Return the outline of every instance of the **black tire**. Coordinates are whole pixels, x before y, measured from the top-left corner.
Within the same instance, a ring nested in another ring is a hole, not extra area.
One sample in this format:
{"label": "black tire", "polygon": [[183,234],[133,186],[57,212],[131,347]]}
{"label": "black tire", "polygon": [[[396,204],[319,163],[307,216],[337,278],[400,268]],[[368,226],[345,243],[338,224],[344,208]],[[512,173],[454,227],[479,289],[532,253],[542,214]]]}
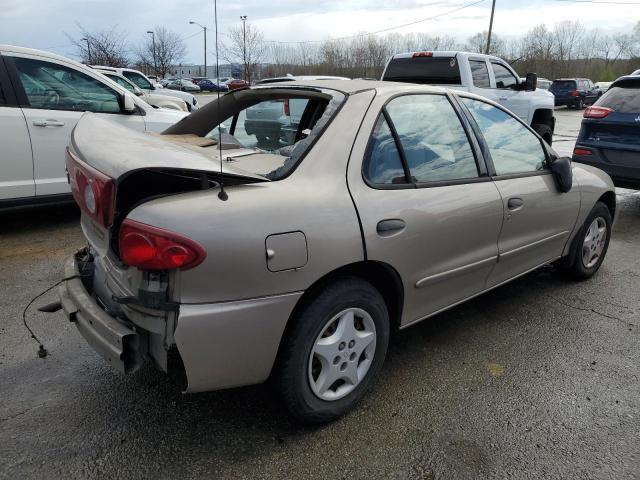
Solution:
{"label": "black tire", "polygon": [[553,132],[550,126],[546,124],[532,124],[532,128],[551,146],[553,139]]}
{"label": "black tire", "polygon": [[[611,229],[612,221],[611,214],[607,206],[601,202],[597,202],[593,209],[587,217],[583,225],[574,240],[568,256],[561,259],[556,263],[556,267],[564,273],[577,280],[584,280],[593,276],[599,269],[607,253],[611,235]],[[583,260],[583,248],[586,235],[591,224],[598,218],[602,219],[606,225],[606,235],[604,241],[603,249],[596,263],[587,268]]]}
{"label": "black tire", "polygon": [[[292,327],[283,341],[277,377],[280,392],[286,406],[293,417],[304,423],[320,424],[329,422],[338,418],[353,408],[363,397],[382,367],[386,354],[389,338],[389,317],[385,302],[380,293],[370,283],[355,277],[348,277],[337,281],[325,287],[306,303],[292,321]],[[344,397],[332,401],[323,400],[312,391],[309,379],[309,365],[312,349],[318,337],[333,317],[349,308],[358,308],[367,312],[373,321],[376,333],[376,345],[369,369],[354,389]]]}

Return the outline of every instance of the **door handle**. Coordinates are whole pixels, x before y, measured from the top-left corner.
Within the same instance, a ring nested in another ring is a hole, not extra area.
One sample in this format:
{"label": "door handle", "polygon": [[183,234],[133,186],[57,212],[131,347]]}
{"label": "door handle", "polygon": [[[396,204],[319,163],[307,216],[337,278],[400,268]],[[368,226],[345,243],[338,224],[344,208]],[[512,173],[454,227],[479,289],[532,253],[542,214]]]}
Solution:
{"label": "door handle", "polygon": [[514,197],[509,199],[507,205],[509,210],[517,210],[523,207],[524,203],[523,199],[518,197]]}
{"label": "door handle", "polygon": [[501,101],[506,101],[509,99],[506,97],[499,97],[498,100]]}
{"label": "door handle", "polygon": [[401,219],[387,219],[380,221],[377,225],[377,233],[382,236],[387,236],[397,232],[402,231],[406,227],[406,223]]}
{"label": "door handle", "polygon": [[55,120],[34,120],[33,123],[34,126],[45,127],[49,126],[60,127],[65,125],[65,123],[61,121]]}

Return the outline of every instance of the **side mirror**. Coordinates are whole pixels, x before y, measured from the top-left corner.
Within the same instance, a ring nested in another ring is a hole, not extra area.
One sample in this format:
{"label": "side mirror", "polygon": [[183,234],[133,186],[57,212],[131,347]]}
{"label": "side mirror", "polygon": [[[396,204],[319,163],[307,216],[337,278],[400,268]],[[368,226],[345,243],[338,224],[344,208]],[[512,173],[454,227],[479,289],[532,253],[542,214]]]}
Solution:
{"label": "side mirror", "polygon": [[134,94],[139,97],[144,95],[144,93],[141,89],[136,86],[135,88],[134,86]]}
{"label": "side mirror", "polygon": [[124,113],[134,113],[136,110],[135,104],[132,97],[129,95],[124,95],[123,98],[122,109]]}
{"label": "side mirror", "polygon": [[560,157],[553,159],[550,167],[558,187],[561,192],[565,193],[570,191],[572,187],[572,173],[571,158],[567,157]]}
{"label": "side mirror", "polygon": [[523,89],[526,91],[535,91],[537,88],[537,74],[533,73],[527,73],[526,76]]}

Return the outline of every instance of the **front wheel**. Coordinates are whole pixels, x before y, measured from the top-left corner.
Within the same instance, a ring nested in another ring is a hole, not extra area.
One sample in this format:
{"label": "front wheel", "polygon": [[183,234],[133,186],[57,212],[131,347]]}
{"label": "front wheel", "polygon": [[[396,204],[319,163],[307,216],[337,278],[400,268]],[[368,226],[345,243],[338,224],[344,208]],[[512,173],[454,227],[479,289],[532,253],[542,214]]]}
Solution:
{"label": "front wheel", "polygon": [[558,262],[557,267],[574,278],[580,280],[587,279],[594,275],[600,267],[608,250],[611,233],[612,218],[608,208],[603,202],[597,202],[585,221],[581,229],[575,237],[572,253]]}
{"label": "front wheel", "polygon": [[305,423],[324,423],[334,420],[354,407],[364,395],[381,368],[385,358],[389,339],[389,317],[385,302],[380,293],[369,283],[357,278],[345,278],[326,287],[307,302],[293,321],[293,327],[284,340],[279,370],[280,391],[286,406],[294,417]]}

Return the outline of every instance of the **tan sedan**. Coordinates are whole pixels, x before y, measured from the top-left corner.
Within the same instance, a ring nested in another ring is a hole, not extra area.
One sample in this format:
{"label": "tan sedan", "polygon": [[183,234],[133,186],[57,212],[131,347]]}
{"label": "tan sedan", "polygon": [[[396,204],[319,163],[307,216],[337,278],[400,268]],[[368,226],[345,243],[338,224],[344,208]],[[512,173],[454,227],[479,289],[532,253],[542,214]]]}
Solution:
{"label": "tan sedan", "polygon": [[[235,90],[190,115],[158,136],[138,133],[88,114],[78,123],[69,145],[67,166],[74,195],[82,210],[82,227],[89,245],[67,262],[68,279],[60,289],[62,307],[92,347],[123,373],[133,372],[148,358],[165,371],[176,368],[186,373],[187,393],[260,383],[272,375],[279,383],[284,401],[294,416],[308,422],[328,422],[352,408],[370,387],[384,361],[391,331],[414,324],[549,263],[577,278],[586,279],[598,270],[607,251],[615,209],[614,185],[605,173],[558,156],[537,134],[501,106],[474,95],[425,86],[366,81],[314,81]],[[243,129],[248,109],[269,108],[274,102],[283,104],[281,123],[294,132],[265,147]],[[304,113],[293,122],[286,117],[292,100],[304,103]]]}

